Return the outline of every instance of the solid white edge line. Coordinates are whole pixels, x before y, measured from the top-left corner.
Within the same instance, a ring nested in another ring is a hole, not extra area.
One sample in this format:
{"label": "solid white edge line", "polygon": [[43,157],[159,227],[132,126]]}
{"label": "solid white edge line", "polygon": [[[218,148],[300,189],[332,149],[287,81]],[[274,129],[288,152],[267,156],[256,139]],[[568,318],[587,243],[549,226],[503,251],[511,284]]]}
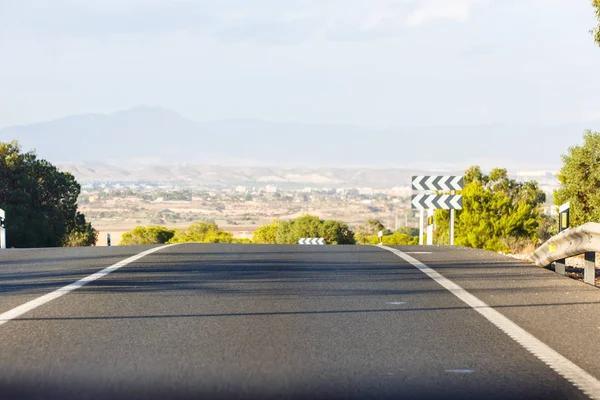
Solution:
{"label": "solid white edge line", "polygon": [[566,379],[592,399],[600,400],[600,381],[532,335],[500,313],[455,283],[421,262],[399,250],[385,246],[377,246],[389,251],[413,265],[476,311],[556,372]]}
{"label": "solid white edge line", "polygon": [[146,256],[169,247],[175,246],[177,244],[172,244],[151,249],[143,252],[119,262],[102,270],[61,288],[23,304],[1,314],[0,315],[0,326],[11,320],[15,319],[24,314],[60,297],[86,285],[134,262]]}

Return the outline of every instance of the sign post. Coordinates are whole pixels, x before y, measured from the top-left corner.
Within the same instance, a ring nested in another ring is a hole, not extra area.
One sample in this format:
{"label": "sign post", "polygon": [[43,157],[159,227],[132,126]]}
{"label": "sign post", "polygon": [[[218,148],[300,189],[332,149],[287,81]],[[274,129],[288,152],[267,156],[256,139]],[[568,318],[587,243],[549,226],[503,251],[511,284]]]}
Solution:
{"label": "sign post", "polygon": [[107,233],[107,246],[110,247],[111,245],[111,234],[109,233]]}
{"label": "sign post", "polygon": [[[451,208],[450,213],[450,219],[449,236],[450,246],[454,246],[455,234],[454,235],[455,222],[455,218],[456,210]],[[455,191],[451,191],[451,195],[455,195]]]}
{"label": "sign post", "polygon": [[419,228],[419,244],[421,247],[424,243],[424,234],[423,230],[424,222],[424,211],[426,211],[422,208],[420,209]]}
{"label": "sign post", "polygon": [[455,238],[454,227],[455,229],[455,214],[456,210],[452,209],[450,212],[450,223],[449,236],[450,236],[449,240],[450,242],[450,246],[454,246]]}
{"label": "sign post", "polygon": [[427,225],[428,223],[427,230],[427,245],[431,246],[432,244],[433,246],[433,241],[434,221],[434,211],[433,209],[429,209],[427,210],[428,214],[428,218]]}
{"label": "sign post", "polygon": [[0,249],[6,249],[6,237],[5,220],[6,216],[4,210],[0,209]]}
{"label": "sign post", "polygon": [[[463,189],[465,179],[461,176],[412,176],[412,189],[418,193],[412,196],[412,208],[421,210],[419,244],[423,245],[424,210],[428,210],[428,216],[433,218],[433,210],[438,209],[450,210],[450,245],[454,245],[454,238],[455,210],[461,210],[463,203],[462,195],[456,195],[454,191]],[[433,242],[433,220],[428,225],[428,239],[427,241],[430,246]],[[433,191],[442,192],[449,192],[452,194],[429,194]]]}
{"label": "sign post", "polygon": [[[570,202],[567,202],[559,207],[559,233],[568,230],[570,227]],[[566,274],[566,259],[562,259],[556,261],[554,265],[555,267],[555,272],[562,275]]]}

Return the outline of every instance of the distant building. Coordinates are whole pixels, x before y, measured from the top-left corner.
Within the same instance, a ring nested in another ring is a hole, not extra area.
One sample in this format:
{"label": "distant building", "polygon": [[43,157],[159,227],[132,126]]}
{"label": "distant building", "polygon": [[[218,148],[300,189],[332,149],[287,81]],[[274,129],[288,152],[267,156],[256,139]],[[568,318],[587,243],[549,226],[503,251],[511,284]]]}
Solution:
{"label": "distant building", "polygon": [[373,188],[360,188],[359,190],[359,194],[362,195],[372,196],[376,193],[375,192]]}
{"label": "distant building", "polygon": [[238,186],[235,188],[235,192],[238,193],[244,194],[248,193],[248,188],[244,186]]}
{"label": "distant building", "polygon": [[267,185],[265,188],[266,193],[276,193],[278,192],[278,188],[274,185]]}

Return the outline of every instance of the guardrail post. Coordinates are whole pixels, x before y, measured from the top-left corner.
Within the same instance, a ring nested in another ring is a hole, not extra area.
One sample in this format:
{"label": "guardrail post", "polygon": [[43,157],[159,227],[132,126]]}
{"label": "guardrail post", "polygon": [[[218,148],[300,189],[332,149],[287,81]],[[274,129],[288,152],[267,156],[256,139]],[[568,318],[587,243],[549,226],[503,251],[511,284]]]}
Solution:
{"label": "guardrail post", "polygon": [[596,255],[595,252],[586,252],[584,256],[585,257],[584,270],[584,282],[591,285],[595,286],[595,277],[596,273],[595,262]]}
{"label": "guardrail post", "polygon": [[566,260],[564,259],[560,259],[562,260],[558,260],[554,263],[555,267],[555,273],[562,275],[566,275]]}
{"label": "guardrail post", "polygon": [[6,249],[6,237],[5,220],[6,216],[4,210],[0,209],[0,249]]}

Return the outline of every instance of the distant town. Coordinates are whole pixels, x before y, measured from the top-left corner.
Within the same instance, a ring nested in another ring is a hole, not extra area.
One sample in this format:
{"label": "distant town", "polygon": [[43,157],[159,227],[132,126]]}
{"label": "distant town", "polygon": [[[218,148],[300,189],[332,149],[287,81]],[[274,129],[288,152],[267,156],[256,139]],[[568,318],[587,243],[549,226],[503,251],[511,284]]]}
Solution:
{"label": "distant town", "polygon": [[[339,187],[301,186],[297,184],[232,185],[224,187],[194,185],[189,182],[173,183],[141,181],[83,181],[79,204],[81,209],[96,229],[100,231],[99,245],[106,245],[107,233],[111,234],[113,244],[118,244],[123,233],[141,225],[158,225],[183,229],[195,221],[213,221],[222,228],[233,233],[235,238],[251,238],[253,231],[259,226],[275,219],[291,219],[306,213],[317,215],[322,218],[342,220],[354,228],[370,219],[378,219],[388,228],[394,230],[404,226],[418,227],[419,213],[411,208],[410,201],[413,189],[408,185],[386,188],[366,187]],[[520,180],[539,180],[540,186],[548,195],[546,213],[552,213],[552,193],[555,187],[556,176],[546,174],[521,174],[516,177]]]}

